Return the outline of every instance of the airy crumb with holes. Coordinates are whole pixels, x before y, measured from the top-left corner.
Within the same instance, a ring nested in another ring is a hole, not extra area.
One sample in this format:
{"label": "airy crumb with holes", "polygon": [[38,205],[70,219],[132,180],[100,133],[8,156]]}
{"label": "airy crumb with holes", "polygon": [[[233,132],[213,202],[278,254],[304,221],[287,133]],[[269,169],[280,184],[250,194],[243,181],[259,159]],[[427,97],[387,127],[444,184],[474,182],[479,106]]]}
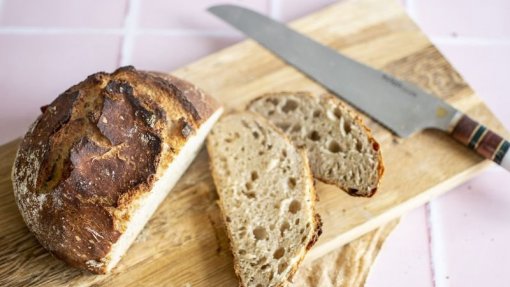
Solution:
{"label": "airy crumb with holes", "polygon": [[[262,117],[251,112],[242,112],[229,115],[219,121],[208,138],[207,145],[211,160],[211,167],[215,184],[220,198],[219,203],[223,213],[234,256],[235,269],[242,286],[278,286],[290,279],[307,251],[314,243],[320,234],[321,226],[319,216],[314,212],[315,194],[310,168],[304,150],[299,150],[286,138],[284,134]],[[291,104],[286,108],[291,109],[296,107]]]}
{"label": "airy crumb with holes", "polygon": [[373,138],[369,130],[363,124],[360,118],[352,113],[335,97],[328,95],[316,96],[306,92],[282,92],[263,95],[252,101],[248,106],[248,110],[261,114],[286,133],[297,147],[303,147],[307,149],[312,171],[315,177],[325,182],[336,185],[352,195],[370,197],[376,192],[383,171],[383,165],[379,145]]}

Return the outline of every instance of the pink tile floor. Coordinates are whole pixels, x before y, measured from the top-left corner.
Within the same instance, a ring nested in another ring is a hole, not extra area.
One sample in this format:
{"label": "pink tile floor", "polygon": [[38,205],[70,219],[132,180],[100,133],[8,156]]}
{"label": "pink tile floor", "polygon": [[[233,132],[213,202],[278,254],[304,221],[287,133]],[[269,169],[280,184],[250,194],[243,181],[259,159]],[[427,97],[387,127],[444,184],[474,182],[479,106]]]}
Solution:
{"label": "pink tile floor", "polygon": [[[0,145],[22,135],[37,114],[40,106],[50,101],[61,91],[97,70],[111,71],[120,65],[133,64],[141,68],[169,71],[243,39],[241,35],[206,13],[204,8],[217,3],[229,2],[244,5],[285,21],[310,13],[336,1],[328,0],[313,1],[297,0],[246,0],[224,1],[210,0],[188,1],[150,0],[75,1],[54,0],[0,0],[0,139]],[[470,181],[403,217],[402,222],[388,239],[369,276],[366,286],[372,287],[389,286],[457,287],[472,286],[510,286],[510,244],[510,175],[495,165]],[[408,12],[504,123],[510,129],[510,89],[507,85],[510,63],[510,2],[506,0],[477,1],[473,0],[400,0]]]}

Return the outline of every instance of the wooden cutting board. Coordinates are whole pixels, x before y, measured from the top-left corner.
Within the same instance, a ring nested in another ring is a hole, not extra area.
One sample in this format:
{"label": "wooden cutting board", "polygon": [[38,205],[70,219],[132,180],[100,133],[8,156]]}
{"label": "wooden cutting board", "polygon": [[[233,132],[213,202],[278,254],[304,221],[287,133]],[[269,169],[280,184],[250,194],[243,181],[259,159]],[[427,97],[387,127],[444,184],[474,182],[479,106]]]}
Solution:
{"label": "wooden cutting board", "polygon": [[[0,286],[33,284],[124,286],[128,285],[205,286],[235,286],[237,282],[233,273],[231,256],[215,202],[217,198],[208,168],[208,156],[204,149],[169,196],[163,203],[114,272],[110,275],[94,276],[67,267],[44,251],[25,227],[14,203],[10,178],[10,170],[18,141],[0,147]],[[406,139],[399,139],[371,119],[363,117],[381,145],[386,167],[386,172],[379,193],[371,199],[353,198],[332,186],[318,184],[319,203],[318,210],[324,221],[324,233],[306,259],[311,261],[420,205],[464,181],[489,164],[439,131],[425,131]],[[361,0],[337,4],[295,22],[292,26],[315,39],[358,60],[412,82],[436,94],[489,127],[507,136],[500,123],[452,67],[409,18],[398,4],[391,0]],[[252,98],[266,92],[307,90],[323,94],[324,89],[253,42],[245,41],[207,57],[173,73],[196,84],[223,102],[228,109],[239,109]]]}

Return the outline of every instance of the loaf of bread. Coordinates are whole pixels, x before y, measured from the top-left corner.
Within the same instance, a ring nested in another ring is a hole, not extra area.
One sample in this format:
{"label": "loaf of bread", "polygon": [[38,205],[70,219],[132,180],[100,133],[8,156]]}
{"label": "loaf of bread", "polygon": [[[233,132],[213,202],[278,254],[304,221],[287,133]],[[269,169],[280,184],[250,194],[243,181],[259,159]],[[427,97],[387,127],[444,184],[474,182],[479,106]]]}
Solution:
{"label": "loaf of bread", "polygon": [[51,104],[42,108],[42,112],[23,139],[19,148],[13,168],[12,178],[16,202],[26,224],[44,248],[70,265],[97,273],[106,273],[115,266],[153,213],[197,154],[207,134],[222,112],[219,103],[189,83],[168,75],[148,72],[138,71],[132,67],[123,67],[110,74],[102,72],[94,74],[57,97]]}
{"label": "loaf of bread", "polygon": [[308,161],[304,150],[299,150],[287,139],[285,135],[261,116],[248,112],[240,112],[225,116],[215,126],[208,137],[207,146],[211,161],[212,174],[219,196],[219,204],[223,214],[234,258],[234,266],[241,286],[266,287],[283,285],[291,278],[305,254],[314,244],[321,232],[321,219],[315,212],[315,191]]}
{"label": "loaf of bread", "polygon": [[255,99],[248,105],[247,109],[260,114],[268,119],[286,133],[297,147],[303,147],[307,149],[312,172],[316,178],[327,183],[336,185],[351,195],[369,197],[376,192],[384,169],[379,145],[357,115],[348,110],[337,98],[330,95],[316,96],[307,92],[280,92],[282,93],[265,94]]}

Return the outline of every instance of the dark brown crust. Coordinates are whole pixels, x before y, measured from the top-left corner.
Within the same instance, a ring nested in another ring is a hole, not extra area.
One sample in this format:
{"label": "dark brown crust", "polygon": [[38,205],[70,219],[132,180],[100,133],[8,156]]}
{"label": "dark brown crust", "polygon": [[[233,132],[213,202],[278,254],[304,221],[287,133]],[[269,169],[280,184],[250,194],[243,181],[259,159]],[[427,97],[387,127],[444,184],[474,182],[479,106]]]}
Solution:
{"label": "dark brown crust", "polygon": [[[312,174],[305,149],[298,149],[299,152],[304,160],[304,165],[309,183],[312,202],[312,209],[314,225],[313,234],[309,241],[306,245],[300,258],[292,268],[287,277],[285,282],[281,282],[277,287],[285,286],[286,282],[291,280],[300,265],[306,254],[313,246],[315,244],[322,233],[322,221],[320,215],[316,211],[316,203],[318,200],[318,196],[315,187],[313,174]],[[253,112],[245,111],[245,113],[254,114],[261,120],[274,129],[276,133],[277,133],[290,143],[291,142],[287,135],[277,127],[269,121],[261,116]],[[222,216],[225,227],[227,230],[227,235],[229,239],[231,252],[234,254],[230,226],[226,218]],[[234,263],[234,271],[239,281],[239,287],[247,287],[242,283],[239,265]],[[209,156],[212,159],[215,155],[213,146],[210,142],[210,137],[209,135],[206,146]],[[218,187],[218,176],[216,171],[210,163],[211,172],[215,186]],[[217,202],[223,215],[225,213],[224,208],[220,201]]]}
{"label": "dark brown crust", "polygon": [[[219,103],[192,85],[174,77],[162,74],[138,71],[132,67],[123,67],[110,74],[101,72],[90,76],[84,81],[70,88],[49,105],[42,108],[42,113],[25,136],[20,146],[13,169],[13,182],[16,200],[25,221],[40,243],[54,255],[70,265],[97,273],[105,273],[111,247],[124,231],[132,211],[130,204],[148,192],[186,142],[187,138],[220,107]],[[169,149],[163,149],[163,143],[167,144]]]}
{"label": "dark brown crust", "polygon": [[310,241],[308,243],[306,247],[307,250],[310,250],[315,244],[319,238],[322,233],[322,222],[321,218],[319,214],[316,214],[315,217],[315,231],[314,235]]}
{"label": "dark brown crust", "polygon": [[[316,202],[319,201],[318,195],[315,187],[315,183],[313,174],[308,163],[308,158],[306,153],[306,149],[302,149],[301,151],[306,161],[306,168],[309,175],[310,182],[312,183],[311,188],[312,195],[313,201],[313,205],[312,207],[314,215],[314,229],[313,234],[306,246],[305,251],[290,272],[287,278],[287,282],[291,282],[301,263],[303,261],[306,254],[316,243],[321,235],[323,231],[322,229],[323,225],[322,220],[320,216],[316,211]],[[285,281],[279,286],[285,286]]]}
{"label": "dark brown crust", "polygon": [[170,84],[174,86],[177,90],[181,91],[179,94],[179,100],[185,109],[192,114],[194,118],[198,120],[202,119],[202,121],[206,119],[216,110],[221,107],[220,103],[213,98],[210,97],[201,90],[195,86],[190,83],[171,75],[158,72],[149,72],[149,74],[154,75],[161,78],[165,80],[162,84],[167,86]]}
{"label": "dark brown crust", "polygon": [[[334,96],[329,94],[324,94],[320,96],[334,101],[335,101],[341,109],[347,111],[356,122],[361,127],[365,130],[366,135],[371,143],[374,150],[377,152],[378,162],[379,163],[377,168],[378,178],[381,179],[384,173],[384,166],[381,152],[379,143],[375,139],[372,134],[370,129],[363,123],[363,121],[359,115],[355,113]],[[312,93],[303,91],[291,92],[282,91],[284,92],[268,93],[260,95],[253,99],[245,106],[247,110],[254,103],[261,100],[261,99],[275,95],[290,95],[301,94],[306,95],[311,97],[315,97]],[[365,192],[360,192],[356,189],[342,186],[337,186],[350,195],[358,197],[372,197],[376,192],[378,188],[380,182],[378,180],[377,186],[367,193]],[[314,174],[314,177],[327,184],[337,185],[337,183],[327,178],[323,177],[319,174]]]}

